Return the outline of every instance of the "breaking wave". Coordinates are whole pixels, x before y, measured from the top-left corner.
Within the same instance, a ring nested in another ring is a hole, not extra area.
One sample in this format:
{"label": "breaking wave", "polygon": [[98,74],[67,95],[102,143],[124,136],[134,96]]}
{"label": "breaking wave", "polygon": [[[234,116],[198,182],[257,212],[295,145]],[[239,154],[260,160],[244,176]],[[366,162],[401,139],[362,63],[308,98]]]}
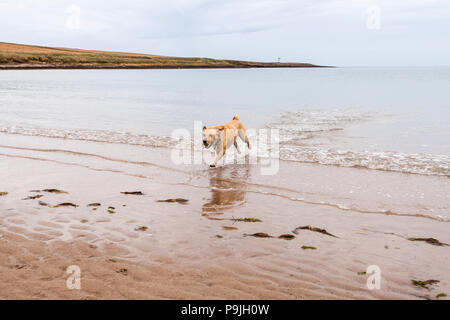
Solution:
{"label": "breaking wave", "polygon": [[97,142],[125,144],[152,147],[171,147],[177,143],[171,137],[161,136],[154,136],[142,134],[136,134],[128,132],[121,132],[101,130],[66,129],[43,128],[37,127],[15,125],[11,126],[5,125],[7,126],[0,126],[0,133],[17,134],[31,136],[36,136],[52,138],[56,138],[76,140]]}
{"label": "breaking wave", "polygon": [[[331,148],[327,144],[320,143],[320,139],[343,131],[350,125],[364,121],[370,121],[375,115],[371,113],[359,113],[352,111],[328,111],[312,110],[314,111],[290,112],[282,113],[278,119],[265,126],[270,129],[279,129],[280,134],[279,141],[280,160],[313,163],[317,164],[380,170],[416,174],[445,176],[450,177],[450,156],[420,153],[404,153],[392,151],[375,151]],[[123,132],[95,130],[59,129],[12,125],[0,125],[0,133],[25,135],[108,143],[114,143],[152,147],[172,148],[177,146],[177,141],[167,136],[156,136]]]}
{"label": "breaking wave", "polygon": [[369,112],[360,112],[353,110],[308,110],[299,112],[285,112],[275,121],[265,126],[270,129],[279,129],[280,157],[283,160],[349,167],[361,168],[417,174],[450,176],[450,156],[420,153],[406,153],[391,151],[376,151],[345,149],[331,148],[328,143],[323,143],[324,138],[336,137],[336,133],[342,132],[351,125],[371,120],[379,115]]}

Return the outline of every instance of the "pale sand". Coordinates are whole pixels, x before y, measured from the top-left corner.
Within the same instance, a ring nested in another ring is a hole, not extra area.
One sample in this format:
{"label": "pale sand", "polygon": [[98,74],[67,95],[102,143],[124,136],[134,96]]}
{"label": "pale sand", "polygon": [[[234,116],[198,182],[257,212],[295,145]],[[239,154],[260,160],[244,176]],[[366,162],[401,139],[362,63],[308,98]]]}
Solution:
{"label": "pale sand", "polygon": [[[0,298],[5,299],[154,299],[399,299],[434,298],[439,293],[450,293],[450,247],[407,241],[408,237],[431,237],[450,244],[448,211],[450,189],[447,177],[433,177],[303,164],[281,163],[277,176],[260,176],[258,166],[234,165],[210,169],[206,165],[176,166],[171,163],[168,150],[0,134],[0,190],[9,193],[0,197]],[[274,236],[290,233],[297,227],[306,225],[324,228],[338,238],[306,230],[301,230],[294,240],[266,239],[243,236],[257,232],[264,232]],[[366,285],[367,275],[357,275],[370,265],[378,265],[382,271],[381,290],[368,290]],[[66,289],[66,267],[77,264],[81,269],[81,290]],[[423,280],[434,279],[441,281],[429,290],[412,286],[411,279]],[[204,214],[223,219],[253,217],[263,220],[255,223],[208,219]],[[52,205],[72,201],[80,207],[51,208],[39,205],[39,200]],[[56,188],[69,192],[66,194],[34,193],[30,190]],[[155,202],[167,198],[184,198],[190,201],[186,204]],[[142,191],[145,195],[123,195],[121,191]],[[86,204],[99,202],[103,205],[95,211]],[[35,194],[43,195],[41,199],[21,200]],[[317,250],[302,250],[301,245],[314,246]],[[108,206],[116,207],[114,215],[107,212]],[[148,226],[146,231],[135,231],[137,226]],[[224,230],[222,226],[235,226],[238,230]]]}

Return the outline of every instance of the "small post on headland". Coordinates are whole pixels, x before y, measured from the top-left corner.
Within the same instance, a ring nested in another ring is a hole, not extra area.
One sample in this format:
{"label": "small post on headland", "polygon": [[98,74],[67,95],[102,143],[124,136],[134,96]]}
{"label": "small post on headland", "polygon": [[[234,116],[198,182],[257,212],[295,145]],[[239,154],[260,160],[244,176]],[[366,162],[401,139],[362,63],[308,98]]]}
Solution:
{"label": "small post on headland", "polygon": [[280,57],[278,57],[278,63],[280,63]]}

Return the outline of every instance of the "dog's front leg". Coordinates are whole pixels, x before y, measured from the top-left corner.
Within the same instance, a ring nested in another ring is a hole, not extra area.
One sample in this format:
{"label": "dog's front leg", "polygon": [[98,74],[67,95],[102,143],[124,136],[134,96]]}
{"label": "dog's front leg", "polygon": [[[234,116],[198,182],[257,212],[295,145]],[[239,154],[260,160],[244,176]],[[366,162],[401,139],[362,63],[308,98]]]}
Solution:
{"label": "dog's front leg", "polygon": [[209,166],[211,167],[215,167],[218,161],[224,156],[226,148],[225,150],[225,148],[221,148],[220,152],[218,154],[213,162],[214,163]]}

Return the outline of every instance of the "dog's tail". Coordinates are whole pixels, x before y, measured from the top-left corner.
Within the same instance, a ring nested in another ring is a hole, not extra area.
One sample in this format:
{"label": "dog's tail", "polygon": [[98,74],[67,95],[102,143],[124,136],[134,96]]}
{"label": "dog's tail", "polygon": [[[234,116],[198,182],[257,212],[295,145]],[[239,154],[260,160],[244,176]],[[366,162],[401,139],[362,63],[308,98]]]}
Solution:
{"label": "dog's tail", "polygon": [[236,114],[235,116],[234,114],[233,120],[239,120],[239,116]]}

